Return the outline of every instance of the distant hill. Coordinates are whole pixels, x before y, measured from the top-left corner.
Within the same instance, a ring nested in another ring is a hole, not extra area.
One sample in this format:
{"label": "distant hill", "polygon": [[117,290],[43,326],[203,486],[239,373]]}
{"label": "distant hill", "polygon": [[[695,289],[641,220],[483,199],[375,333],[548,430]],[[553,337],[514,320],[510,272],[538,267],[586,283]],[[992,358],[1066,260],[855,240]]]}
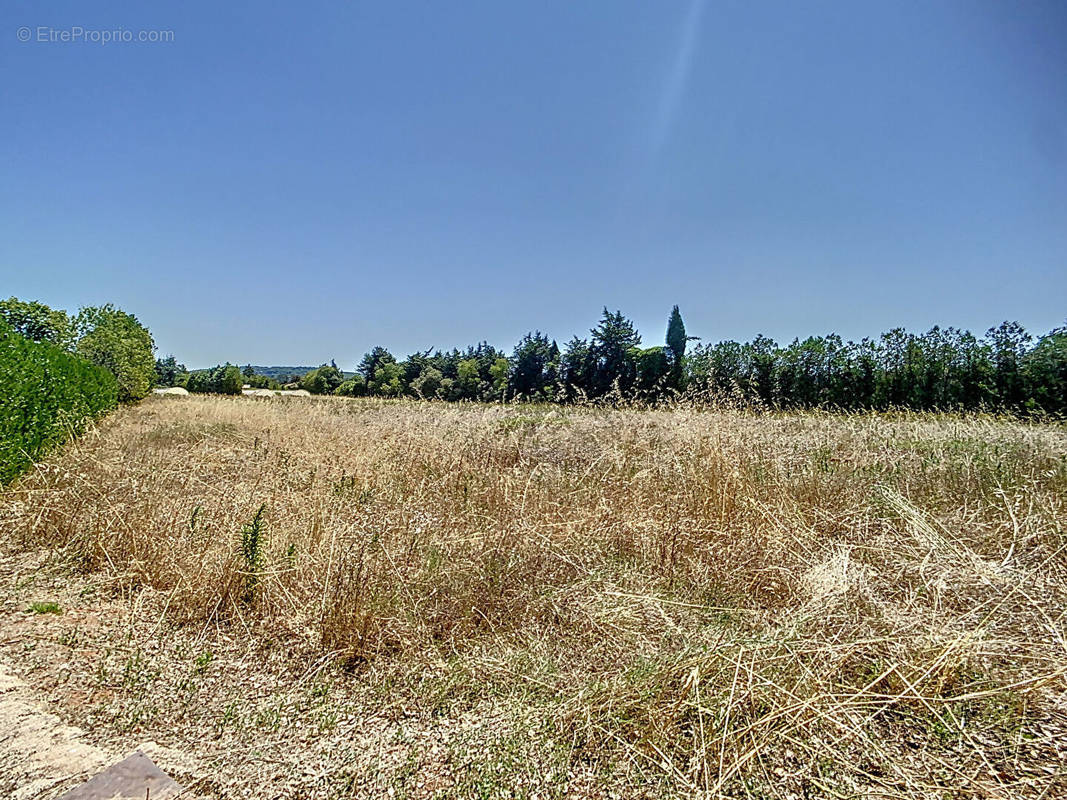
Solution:
{"label": "distant hill", "polygon": [[[263,375],[278,380],[283,377],[293,375],[301,376],[317,368],[317,366],[263,366],[253,365],[253,368],[257,374]],[[357,373],[351,372],[342,372],[346,378],[352,377]],[[243,369],[245,365],[238,365]]]}
{"label": "distant hill", "polygon": [[[253,365],[253,369],[257,374],[266,376],[280,381],[284,378],[291,376],[302,376],[318,367],[316,366],[261,366]],[[345,378],[350,378],[356,376],[355,372],[342,371]],[[208,370],[202,368],[190,370],[190,372],[204,372]],[[246,365],[238,364],[238,367],[243,370]]]}
{"label": "distant hill", "polygon": [[[317,367],[311,366],[265,366],[253,365],[253,369],[258,374],[277,379],[285,376],[294,375],[302,376]],[[243,370],[245,365],[240,365]]]}

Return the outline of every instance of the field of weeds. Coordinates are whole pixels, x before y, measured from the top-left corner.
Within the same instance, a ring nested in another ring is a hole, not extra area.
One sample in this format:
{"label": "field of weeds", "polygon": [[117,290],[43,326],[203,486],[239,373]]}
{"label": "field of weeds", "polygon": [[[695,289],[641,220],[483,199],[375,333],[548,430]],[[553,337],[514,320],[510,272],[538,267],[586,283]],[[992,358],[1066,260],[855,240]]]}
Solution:
{"label": "field of weeds", "polygon": [[63,613],[19,618],[47,621],[52,650],[81,648],[61,687],[87,696],[68,713],[105,735],[129,729],[195,755],[234,781],[204,784],[219,796],[709,797],[1053,797],[1067,795],[1067,429],[992,418],[933,415],[752,414],[683,408],[653,411],[372,401],[159,397],[121,411],[0,495],[6,561],[47,556],[47,565],[7,591],[9,604],[63,600],[64,587],[92,586],[67,599],[96,621],[93,633],[62,631]]}

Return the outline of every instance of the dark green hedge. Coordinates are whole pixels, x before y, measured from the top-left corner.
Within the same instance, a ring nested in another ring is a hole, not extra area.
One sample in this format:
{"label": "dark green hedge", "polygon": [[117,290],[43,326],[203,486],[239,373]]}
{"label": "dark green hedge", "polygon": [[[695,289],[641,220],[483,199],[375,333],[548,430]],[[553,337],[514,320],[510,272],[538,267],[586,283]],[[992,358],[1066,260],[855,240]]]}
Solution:
{"label": "dark green hedge", "polygon": [[52,343],[31,341],[18,334],[4,321],[0,319],[0,485],[5,484],[21,473],[49,450],[82,432],[88,423],[116,406],[118,391],[116,380],[110,372],[66,351]]}

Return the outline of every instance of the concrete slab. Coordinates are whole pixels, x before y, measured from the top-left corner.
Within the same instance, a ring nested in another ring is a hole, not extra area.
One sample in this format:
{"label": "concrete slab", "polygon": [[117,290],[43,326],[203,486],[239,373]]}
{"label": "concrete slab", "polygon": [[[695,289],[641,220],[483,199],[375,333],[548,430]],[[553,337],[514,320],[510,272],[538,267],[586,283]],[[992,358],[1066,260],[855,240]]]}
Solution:
{"label": "concrete slab", "polygon": [[63,794],[56,800],[165,800],[178,797],[185,789],[155,765],[146,755],[138,751],[93,777],[85,783]]}

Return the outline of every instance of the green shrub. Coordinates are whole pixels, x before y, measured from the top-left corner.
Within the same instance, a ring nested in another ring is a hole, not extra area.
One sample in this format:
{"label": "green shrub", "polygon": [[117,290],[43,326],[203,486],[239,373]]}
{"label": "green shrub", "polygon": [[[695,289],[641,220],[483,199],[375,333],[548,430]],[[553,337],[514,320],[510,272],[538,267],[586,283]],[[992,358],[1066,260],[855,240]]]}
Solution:
{"label": "green shrub", "polygon": [[53,309],[37,301],[21,301],[15,297],[11,297],[0,302],[0,317],[4,320],[19,334],[32,341],[47,341],[69,350],[76,339],[72,320],[65,311]]}
{"label": "green shrub", "polygon": [[305,374],[300,382],[301,387],[312,394],[333,394],[344,383],[343,373],[334,364],[328,364],[319,367]]}
{"label": "green shrub", "polygon": [[334,394],[341,396],[358,397],[366,395],[367,391],[367,385],[365,380],[362,375],[357,375],[352,378],[347,380],[342,383],[334,390]]}
{"label": "green shrub", "polygon": [[186,383],[187,390],[193,393],[210,393],[232,395],[241,395],[244,377],[238,367],[228,362],[224,365],[218,365],[210,369],[196,371],[189,374]]}
{"label": "green shrub", "polygon": [[46,601],[44,602],[32,602],[26,611],[37,614],[62,614],[62,609],[57,602]]}
{"label": "green shrub", "polygon": [[251,522],[243,526],[241,532],[241,553],[244,561],[245,591],[243,598],[246,603],[254,600],[260,572],[263,564],[265,529],[265,523],[264,516],[267,504],[261,504]]}
{"label": "green shrub", "polygon": [[5,484],[24,471],[52,448],[69,440],[83,431],[88,423],[116,406],[118,398],[118,385],[114,376],[107,370],[70,353],[47,341],[33,342],[18,334],[4,321],[0,319],[0,484]]}
{"label": "green shrub", "polygon": [[150,332],[135,317],[108,304],[100,307],[81,308],[75,323],[80,336],[75,349],[78,355],[92,363],[106,368],[117,378],[119,401],[127,402],[140,400],[150,393],[156,379],[155,345]]}

